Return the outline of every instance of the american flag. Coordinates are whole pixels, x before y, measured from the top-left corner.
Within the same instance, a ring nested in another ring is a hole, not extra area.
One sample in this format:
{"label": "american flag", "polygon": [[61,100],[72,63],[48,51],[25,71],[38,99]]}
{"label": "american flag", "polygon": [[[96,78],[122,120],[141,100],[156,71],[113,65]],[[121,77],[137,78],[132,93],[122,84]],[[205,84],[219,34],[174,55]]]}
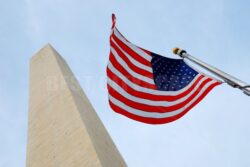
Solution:
{"label": "american flag", "polygon": [[109,104],[114,111],[132,119],[149,124],[161,124],[171,122],[176,120],[183,116],[205,97],[214,87],[221,84],[221,82],[194,69],[185,63],[183,59],[173,59],[162,56],[146,50],[135,45],[128,41],[118,30],[115,25],[115,15],[112,15],[112,28],[110,38],[110,52],[107,70],[108,83],[107,84],[109,96]]}

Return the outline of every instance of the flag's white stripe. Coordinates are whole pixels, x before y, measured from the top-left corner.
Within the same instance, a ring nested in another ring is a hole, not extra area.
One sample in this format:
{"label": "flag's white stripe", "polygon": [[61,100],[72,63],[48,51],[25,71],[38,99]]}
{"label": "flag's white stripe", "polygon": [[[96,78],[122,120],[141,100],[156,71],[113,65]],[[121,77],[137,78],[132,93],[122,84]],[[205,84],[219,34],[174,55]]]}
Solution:
{"label": "flag's white stripe", "polygon": [[150,56],[145,52],[133,44],[125,40],[124,37],[121,36],[121,35],[115,27],[114,34],[118,39],[119,39],[126,45],[134,51],[139,55],[145,59],[149,61],[151,61],[152,57],[153,56]]}
{"label": "flag's white stripe", "polygon": [[133,101],[139,103],[147,105],[156,106],[168,107],[171,106],[178,104],[186,100],[187,99],[199,89],[199,86],[209,77],[205,77],[201,79],[192,91],[190,91],[190,93],[183,97],[171,102],[165,101],[156,101],[145,99],[139,98],[132,95],[127,92],[115,82],[113,81],[108,77],[108,84],[121,95],[128,99]]}
{"label": "flag's white stripe", "polygon": [[131,69],[130,68],[127,64],[127,63],[123,61],[123,59],[119,56],[115,50],[116,49],[111,48],[111,51],[120,65],[124,67],[126,71],[132,75],[134,77],[141,80],[151,84],[154,84],[154,80],[150,78],[144,76],[138,73],[137,73]]}
{"label": "flag's white stripe", "polygon": [[115,41],[112,37],[111,41],[112,39],[112,43],[113,41],[114,43],[124,54],[134,65],[146,71],[153,73],[152,68],[145,65],[136,60],[131,56],[124,51]]}
{"label": "flag's white stripe", "polygon": [[167,96],[171,95],[175,96],[178,95],[183,92],[190,88],[193,84],[199,77],[202,74],[198,74],[187,86],[182,89],[178,91],[164,91],[149,89],[144,87],[138,86],[140,85],[135,84],[129,80],[113,66],[111,62],[109,62],[108,67],[110,71],[111,71],[117,76],[124,82],[131,87],[136,90],[140,92],[149,93],[149,94],[158,95],[163,95]]}
{"label": "flag's white stripe", "polygon": [[198,95],[194,98],[186,105],[183,108],[170,112],[161,113],[157,112],[146,112],[141,110],[135,109],[129,106],[128,106],[122,102],[116,99],[110,95],[109,96],[109,100],[114,104],[118,106],[128,112],[132,114],[137,115],[142,117],[153,118],[165,118],[174,116],[181,113],[182,112],[194,103],[203,93],[208,87],[217,82],[218,81],[213,81],[208,83],[207,83],[205,87],[200,91]]}

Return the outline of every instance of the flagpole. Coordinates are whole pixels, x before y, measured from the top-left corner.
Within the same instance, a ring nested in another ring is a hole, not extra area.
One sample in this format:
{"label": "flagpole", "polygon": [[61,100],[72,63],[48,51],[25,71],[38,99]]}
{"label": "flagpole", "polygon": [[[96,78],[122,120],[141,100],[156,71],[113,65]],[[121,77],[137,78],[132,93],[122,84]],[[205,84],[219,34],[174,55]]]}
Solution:
{"label": "flagpole", "polygon": [[250,96],[250,85],[249,85],[242,81],[220,70],[198,59],[194,57],[189,54],[184,50],[178,48],[174,48],[173,51],[174,54],[176,54],[185,59],[187,59],[211,72],[212,73],[219,77],[229,85],[233,87],[233,88],[237,88],[243,91],[246,95]]}

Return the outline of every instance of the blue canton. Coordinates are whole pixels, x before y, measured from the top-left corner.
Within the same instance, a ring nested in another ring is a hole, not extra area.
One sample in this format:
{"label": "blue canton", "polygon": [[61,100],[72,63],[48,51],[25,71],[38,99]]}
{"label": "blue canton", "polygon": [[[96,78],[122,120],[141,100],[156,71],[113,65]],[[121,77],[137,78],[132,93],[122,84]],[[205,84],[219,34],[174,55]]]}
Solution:
{"label": "blue canton", "polygon": [[189,84],[195,77],[198,73],[198,72],[193,69],[189,66],[181,59],[172,59],[161,56],[154,53],[151,53],[152,57],[153,57],[151,61],[153,71],[154,81],[156,85],[158,90],[167,91],[177,91],[183,88]]}

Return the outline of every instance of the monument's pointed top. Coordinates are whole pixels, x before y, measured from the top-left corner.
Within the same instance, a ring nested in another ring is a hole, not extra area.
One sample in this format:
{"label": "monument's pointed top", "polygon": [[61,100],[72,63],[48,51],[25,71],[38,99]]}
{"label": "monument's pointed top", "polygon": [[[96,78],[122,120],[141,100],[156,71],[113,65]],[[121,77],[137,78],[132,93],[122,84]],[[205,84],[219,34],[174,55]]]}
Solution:
{"label": "monument's pointed top", "polygon": [[56,49],[49,43],[48,43],[42,48],[46,48],[54,50]]}
{"label": "monument's pointed top", "polygon": [[53,46],[49,43],[48,43],[43,47],[48,47],[53,48]]}
{"label": "monument's pointed top", "polygon": [[54,47],[49,43],[48,43],[38,51],[31,59],[31,60],[35,59],[39,57],[42,57],[43,55],[50,56],[54,56],[58,54],[53,54],[58,52],[54,49]]}
{"label": "monument's pointed top", "polygon": [[41,48],[39,52],[43,50],[50,50],[55,51],[55,48],[49,43],[48,43],[43,47]]}
{"label": "monument's pointed top", "polygon": [[29,119],[28,141],[27,148],[27,167],[31,167],[58,166],[62,167],[75,166],[112,167],[126,167],[126,164],[101,121],[98,116],[71,70],[64,59],[56,52],[50,44],[46,44],[32,59],[30,64]]}

